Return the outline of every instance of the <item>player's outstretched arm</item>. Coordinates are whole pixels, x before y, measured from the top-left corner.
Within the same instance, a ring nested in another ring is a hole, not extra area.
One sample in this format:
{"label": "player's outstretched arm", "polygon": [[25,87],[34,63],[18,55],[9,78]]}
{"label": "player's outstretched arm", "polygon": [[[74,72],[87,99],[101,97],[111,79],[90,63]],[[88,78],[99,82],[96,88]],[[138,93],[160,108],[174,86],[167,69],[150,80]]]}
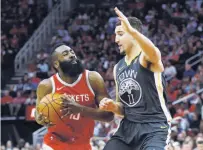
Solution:
{"label": "player's outstretched arm", "polygon": [[[100,74],[94,71],[89,71],[89,81],[92,88],[95,94],[95,99],[99,105],[100,103],[100,101],[105,97],[109,97],[109,96],[105,87],[105,84],[103,79]],[[84,115],[87,116],[88,116],[96,120],[108,122],[112,121],[114,118],[114,114],[112,112],[101,110],[98,108],[95,109],[87,107],[84,107],[83,112]]]}
{"label": "player's outstretched arm", "polygon": [[[48,79],[44,79],[46,80],[42,80],[39,84],[37,90],[37,94],[36,107],[37,108],[37,107],[41,99],[48,94],[50,94],[52,92],[52,88],[51,81]],[[38,113],[36,109],[35,113],[35,119],[38,124],[46,126],[50,126],[53,125],[47,118],[42,115],[43,114]]]}
{"label": "player's outstretched arm", "polygon": [[[101,110],[98,108],[93,108],[84,106],[79,104],[74,100],[70,97],[66,95],[63,95],[61,98],[63,99],[62,106],[63,109],[61,110],[64,115],[63,114],[62,118],[70,114],[80,113],[82,115],[99,121],[108,122],[112,121],[114,119],[114,115],[112,112]],[[105,86],[103,79],[98,72],[90,71],[89,74],[89,79],[90,85],[92,88],[95,94],[95,100],[98,105],[104,97],[109,97],[107,92]]]}
{"label": "player's outstretched arm", "polygon": [[122,117],[124,116],[123,104],[121,103],[119,98],[118,95],[118,88],[116,80],[116,70],[117,64],[116,66],[115,64],[113,73],[116,87],[116,101],[105,97],[106,98],[104,98],[100,101],[99,108],[102,110],[113,112],[113,113]]}
{"label": "player's outstretched arm", "polygon": [[[136,40],[139,44],[141,48],[144,53],[144,55],[148,61],[152,63],[157,64],[161,62],[161,54],[158,48],[145,36],[137,30],[131,26],[126,16],[116,7],[115,10],[116,14],[118,15],[119,19],[121,22],[121,24],[125,31],[132,35]],[[162,70],[163,72],[163,67],[164,66],[160,65]]]}
{"label": "player's outstretched arm", "polygon": [[109,112],[113,112],[113,113],[118,115],[123,116],[123,107],[122,103],[114,101],[115,100],[110,99],[105,87],[105,85],[103,79],[99,73],[95,72],[91,72],[90,77],[92,76],[92,82],[90,78],[90,80],[92,83],[93,84],[92,87],[94,87],[95,91],[97,91],[97,95],[96,95],[98,102],[100,110],[106,111]]}
{"label": "player's outstretched arm", "polygon": [[123,104],[121,102],[117,101],[117,102],[111,99],[107,98],[103,98],[101,101],[99,106],[101,110],[109,111],[114,113],[115,114],[119,116],[124,117],[124,115]]}

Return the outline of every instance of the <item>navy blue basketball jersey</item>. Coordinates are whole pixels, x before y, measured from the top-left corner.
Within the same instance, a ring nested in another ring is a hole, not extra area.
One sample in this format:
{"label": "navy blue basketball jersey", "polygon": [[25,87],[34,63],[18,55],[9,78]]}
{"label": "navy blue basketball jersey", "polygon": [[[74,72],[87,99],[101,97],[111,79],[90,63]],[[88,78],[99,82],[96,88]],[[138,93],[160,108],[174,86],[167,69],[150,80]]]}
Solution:
{"label": "navy blue basketball jersey", "polygon": [[171,121],[171,116],[166,105],[167,103],[167,99],[165,85],[165,80],[162,73],[155,73],[144,67],[140,64],[139,60],[139,56],[129,65],[127,65],[124,58],[120,60],[117,64],[114,69],[114,74],[117,87],[118,96],[119,100],[123,103],[124,107],[124,117],[131,121],[136,122],[144,123],[149,122]]}

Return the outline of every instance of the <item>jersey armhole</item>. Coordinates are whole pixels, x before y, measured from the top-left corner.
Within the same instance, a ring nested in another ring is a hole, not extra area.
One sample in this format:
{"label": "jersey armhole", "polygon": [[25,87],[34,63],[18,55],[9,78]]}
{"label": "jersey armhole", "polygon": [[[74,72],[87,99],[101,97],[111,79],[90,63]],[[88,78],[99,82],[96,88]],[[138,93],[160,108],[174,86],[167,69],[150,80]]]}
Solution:
{"label": "jersey armhole", "polygon": [[49,79],[51,80],[52,88],[52,94],[56,93],[55,92],[55,84],[53,76]]}
{"label": "jersey armhole", "polygon": [[153,74],[155,73],[149,69],[148,68],[149,67],[151,67],[152,63],[148,61],[147,62],[147,68],[145,67],[141,64],[140,59],[140,58],[139,56],[137,62],[141,69]]}
{"label": "jersey armhole", "polygon": [[113,73],[115,85],[116,91],[116,102],[119,102],[118,91],[118,87],[117,83],[116,79],[117,81],[116,77],[116,73],[117,63],[114,67]]}
{"label": "jersey armhole", "polygon": [[90,84],[89,79],[89,70],[86,70],[86,82],[89,89],[94,96],[95,96],[95,93]]}

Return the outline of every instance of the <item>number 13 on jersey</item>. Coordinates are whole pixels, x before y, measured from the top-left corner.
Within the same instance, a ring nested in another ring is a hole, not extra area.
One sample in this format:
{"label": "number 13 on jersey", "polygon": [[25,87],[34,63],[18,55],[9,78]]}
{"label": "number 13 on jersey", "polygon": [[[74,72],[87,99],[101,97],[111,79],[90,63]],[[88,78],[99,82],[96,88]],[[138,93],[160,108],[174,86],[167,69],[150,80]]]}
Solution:
{"label": "number 13 on jersey", "polygon": [[76,113],[78,114],[71,114],[70,117],[71,120],[79,120],[80,118],[80,113]]}

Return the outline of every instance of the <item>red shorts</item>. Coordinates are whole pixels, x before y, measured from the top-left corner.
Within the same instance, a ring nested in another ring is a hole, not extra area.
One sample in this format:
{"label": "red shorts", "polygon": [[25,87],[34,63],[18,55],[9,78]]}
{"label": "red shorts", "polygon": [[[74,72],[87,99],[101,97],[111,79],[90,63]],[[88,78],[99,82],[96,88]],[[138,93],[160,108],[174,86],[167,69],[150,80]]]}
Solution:
{"label": "red shorts", "polygon": [[90,140],[83,141],[85,140],[84,139],[80,139],[73,141],[75,142],[65,141],[64,142],[60,141],[56,136],[52,135],[54,134],[50,135],[49,133],[45,135],[44,140],[43,148],[41,149],[46,150],[91,150]]}
{"label": "red shorts", "polygon": [[91,146],[88,142],[88,144],[68,144],[54,143],[48,145],[44,143],[42,147],[42,150],[91,150]]}

